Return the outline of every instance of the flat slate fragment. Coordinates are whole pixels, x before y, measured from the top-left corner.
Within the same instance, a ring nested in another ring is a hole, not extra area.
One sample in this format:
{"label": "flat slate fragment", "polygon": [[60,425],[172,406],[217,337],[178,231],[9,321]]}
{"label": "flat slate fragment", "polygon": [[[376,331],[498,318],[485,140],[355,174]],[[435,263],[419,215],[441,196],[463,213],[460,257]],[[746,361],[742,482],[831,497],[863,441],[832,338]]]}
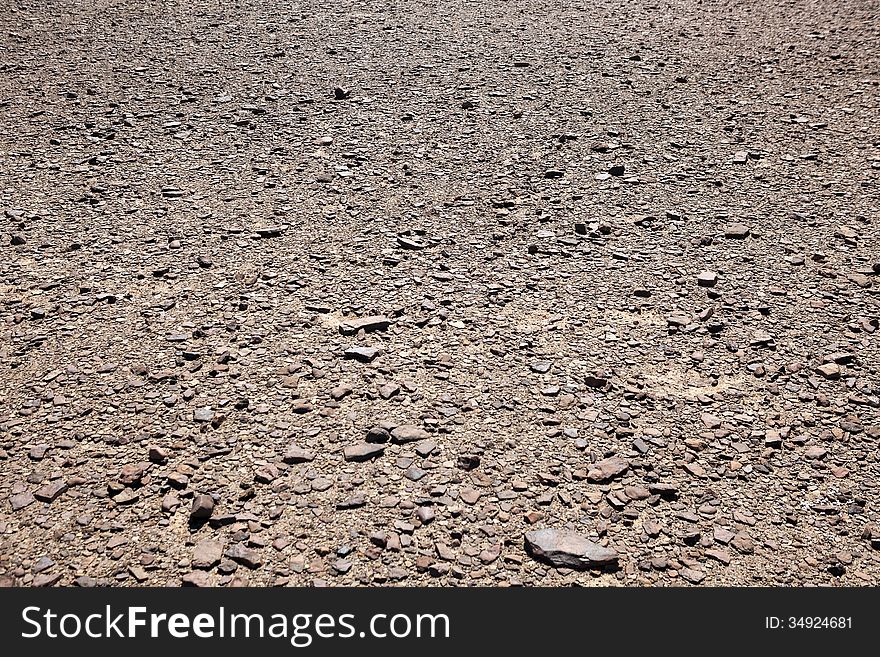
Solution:
{"label": "flat slate fragment", "polygon": [[416,442],[429,438],[430,434],[425,430],[420,427],[413,425],[402,425],[394,428],[391,432],[391,441],[398,444]]}
{"label": "flat slate fragment", "polygon": [[359,361],[367,363],[371,362],[379,355],[380,351],[377,347],[361,347],[357,346],[346,349],[344,353],[345,358]]}
{"label": "flat slate fragment", "polygon": [[587,475],[588,480],[595,482],[605,482],[613,479],[621,475],[627,471],[629,467],[629,463],[624,459],[617,457],[611,457],[597,462],[590,466]]}
{"label": "flat slate fragment", "polygon": [[353,318],[347,319],[340,323],[339,330],[342,335],[353,335],[362,330],[366,332],[383,331],[389,327],[391,320],[387,317],[383,315],[376,315],[357,318]]}
{"label": "flat slate fragment", "polygon": [[315,454],[308,450],[304,449],[293,443],[291,443],[284,452],[283,459],[284,463],[292,464],[309,462],[315,460]]}
{"label": "flat slate fragment", "polygon": [[528,553],[535,558],[558,568],[570,568],[578,570],[585,570],[593,568],[604,568],[616,566],[619,556],[617,551],[600,545],[574,531],[563,529],[542,529],[529,532],[525,534],[525,546]]}
{"label": "flat slate fragment", "polygon": [[345,447],[343,450],[344,457],[346,461],[359,462],[367,461],[378,457],[384,454],[385,448],[379,444],[365,442],[358,444]]}

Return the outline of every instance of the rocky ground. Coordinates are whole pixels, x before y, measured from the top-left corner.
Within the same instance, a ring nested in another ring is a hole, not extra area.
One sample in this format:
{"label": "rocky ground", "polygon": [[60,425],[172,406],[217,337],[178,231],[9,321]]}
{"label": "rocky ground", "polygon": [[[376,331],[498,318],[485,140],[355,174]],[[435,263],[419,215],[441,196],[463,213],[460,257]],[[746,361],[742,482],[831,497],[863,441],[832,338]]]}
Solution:
{"label": "rocky ground", "polygon": [[880,583],[880,399],[880,195],[880,3],[866,0],[564,2],[560,0],[340,2],[10,0],[0,12],[0,577],[6,585],[875,585]]}

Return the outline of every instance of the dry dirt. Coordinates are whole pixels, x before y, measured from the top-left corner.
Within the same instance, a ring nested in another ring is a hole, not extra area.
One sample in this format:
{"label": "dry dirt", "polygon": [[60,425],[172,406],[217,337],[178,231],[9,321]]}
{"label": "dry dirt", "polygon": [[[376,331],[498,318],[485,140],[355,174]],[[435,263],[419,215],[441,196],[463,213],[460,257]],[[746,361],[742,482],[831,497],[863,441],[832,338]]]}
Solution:
{"label": "dry dirt", "polygon": [[[5,585],[542,585],[876,585],[880,583],[878,322],[880,283],[880,3],[875,1],[571,2],[534,0],[341,2],[8,0],[0,11],[0,577]],[[575,564],[527,550],[526,533],[543,529],[552,549],[583,543],[599,558]],[[354,319],[384,315],[359,331]]]}

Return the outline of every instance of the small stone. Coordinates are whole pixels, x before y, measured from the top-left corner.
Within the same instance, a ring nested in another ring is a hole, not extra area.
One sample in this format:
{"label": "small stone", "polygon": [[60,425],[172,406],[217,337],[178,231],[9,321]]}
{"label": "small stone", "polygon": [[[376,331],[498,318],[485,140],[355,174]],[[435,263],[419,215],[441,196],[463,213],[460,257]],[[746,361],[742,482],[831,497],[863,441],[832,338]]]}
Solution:
{"label": "small stone", "polygon": [[491,547],[483,550],[479,553],[478,558],[483,564],[487,565],[492,563],[497,560],[501,553],[501,544],[496,544]]}
{"label": "small stone", "polygon": [[724,233],[725,237],[729,239],[744,239],[748,237],[750,233],[750,228],[744,224],[740,223],[732,223],[725,226]]}
{"label": "small stone", "polygon": [[336,508],[340,510],[345,510],[359,508],[366,505],[366,499],[364,494],[358,493],[336,504]]}
{"label": "small stone", "polygon": [[862,288],[868,288],[872,286],[872,281],[867,275],[857,272],[846,275],[848,276],[846,277],[852,282]]}
{"label": "small stone", "polygon": [[667,324],[672,327],[686,327],[693,321],[691,317],[679,311],[676,311],[666,317]]}
{"label": "small stone", "polygon": [[419,519],[423,524],[427,524],[434,520],[435,516],[435,513],[432,508],[428,507],[419,507],[416,514]]}
{"label": "small stone", "polygon": [[286,449],[282,458],[285,463],[292,464],[310,462],[315,459],[315,454],[309,450],[303,449],[294,443],[290,443]]}
{"label": "small stone", "polygon": [[220,562],[223,554],[223,545],[222,541],[206,539],[197,543],[193,549],[191,564],[193,568],[206,569],[212,568]]}
{"label": "small stone", "polygon": [[697,277],[697,281],[699,286],[704,287],[712,287],[716,285],[718,281],[718,277],[717,273],[709,271],[705,271],[700,273]]}
{"label": "small stone", "polygon": [[267,464],[256,469],[254,475],[256,482],[264,484],[271,484],[279,475],[279,469],[273,464]]}
{"label": "small stone", "polygon": [[459,494],[462,500],[467,504],[471,505],[475,504],[481,498],[481,493],[477,490],[470,488],[465,488],[460,490]]}
{"label": "small stone", "polygon": [[353,564],[350,560],[343,559],[339,559],[333,562],[331,566],[336,573],[340,575],[347,573],[351,568]]}
{"label": "small stone", "polygon": [[608,481],[626,472],[629,467],[629,463],[625,460],[618,457],[612,457],[597,462],[591,465],[587,474],[587,480],[594,482],[603,482]]}
{"label": "small stone", "polygon": [[614,550],[600,545],[573,531],[564,529],[544,529],[529,532],[525,534],[525,546],[528,553],[535,558],[558,568],[570,568],[578,570],[607,567],[616,565],[618,560],[618,553]]}
{"label": "small stone", "polygon": [[836,380],[840,378],[841,374],[841,370],[840,366],[833,362],[828,362],[816,368],[816,372],[820,374],[827,379],[832,380]]}
{"label": "small stone", "polygon": [[181,582],[183,586],[204,587],[212,587],[212,581],[211,577],[207,572],[201,571],[193,571],[195,572],[188,573],[181,578]]}
{"label": "small stone", "polygon": [[367,432],[366,441],[372,443],[386,443],[391,439],[391,435],[389,431],[382,427],[373,427]]}
{"label": "small stone", "polygon": [[344,353],[345,358],[356,360],[369,363],[373,361],[379,354],[379,349],[375,347],[351,347],[346,349]]}
{"label": "small stone", "polygon": [[379,388],[379,395],[384,399],[389,399],[397,395],[400,391],[400,386],[396,384],[385,384]]}
{"label": "small stone", "polygon": [[200,494],[193,499],[190,515],[191,520],[204,520],[210,518],[214,509],[214,500],[210,495]]}
{"label": "small stone", "polygon": [[729,565],[731,563],[732,559],[730,555],[727,551],[719,549],[707,549],[705,553],[707,556],[715,559],[725,565]]}
{"label": "small stone", "polygon": [[193,417],[194,421],[202,423],[211,422],[214,418],[214,412],[209,408],[205,408],[196,409],[193,413]]}
{"label": "small stone", "polygon": [[330,395],[332,399],[336,401],[340,401],[348,395],[354,390],[352,386],[343,384],[335,387],[330,391]]}
{"label": "small stone", "polygon": [[605,388],[608,384],[608,380],[607,375],[603,372],[596,372],[598,373],[589,374],[584,377],[584,382],[588,387],[595,388]]}
{"label": "small stone", "polygon": [[132,504],[138,501],[140,497],[139,491],[128,488],[113,497],[114,502],[119,505],[127,505]]}
{"label": "small stone", "polygon": [[689,568],[684,568],[679,571],[680,576],[687,581],[693,584],[698,584],[705,579],[705,574],[701,571],[696,570]]}
{"label": "small stone", "polygon": [[710,429],[716,429],[720,427],[722,423],[721,418],[709,413],[703,413],[701,416],[701,420],[706,427]]}
{"label": "small stone", "polygon": [[156,446],[152,446],[148,448],[148,457],[151,462],[158,463],[160,464],[166,462],[169,456],[168,451],[160,447]]}
{"label": "small stone", "polygon": [[421,441],[429,438],[430,434],[426,430],[414,425],[402,425],[395,428],[391,431],[391,438],[392,442],[399,444]]}
{"label": "small stone", "polygon": [[262,560],[258,552],[241,544],[236,544],[224,552],[224,556],[250,569],[254,569],[259,568],[262,564]]}
{"label": "small stone", "polygon": [[42,573],[35,576],[32,583],[32,587],[47,587],[52,586],[58,582],[62,578],[62,573]]}
{"label": "small stone", "polygon": [[535,361],[530,364],[530,368],[533,372],[541,374],[548,373],[552,366],[552,362],[548,361]]}
{"label": "small stone", "polygon": [[280,237],[284,232],[284,226],[265,226],[255,229],[255,232],[258,238],[267,239]]}
{"label": "small stone", "polygon": [[38,573],[46,570],[50,568],[55,565],[55,562],[50,558],[46,556],[41,556],[35,563],[33,567],[33,572]]}
{"label": "small stone", "polygon": [[49,503],[53,501],[58,497],[68,490],[68,485],[64,482],[60,480],[55,481],[45,485],[34,492],[33,494],[35,498],[41,501]]}
{"label": "small stone", "polygon": [[151,464],[147,462],[141,462],[143,463],[129,464],[123,466],[120,472],[119,479],[120,483],[127,486],[133,486],[139,484],[141,479],[151,466]]}
{"label": "small stone", "polygon": [[365,442],[359,444],[347,446],[343,450],[344,460],[352,462],[362,462],[377,458],[384,454],[385,448],[379,444]]}
{"label": "small stone", "polygon": [[435,442],[431,440],[424,440],[415,445],[415,450],[418,455],[422,457],[427,457],[434,452],[438,448]]}
{"label": "small stone", "polygon": [[35,502],[35,498],[33,494],[29,492],[24,492],[10,496],[10,501],[13,511],[18,511],[26,507]]}
{"label": "small stone", "polygon": [[167,493],[162,500],[161,507],[164,512],[172,512],[178,508],[180,504],[180,500],[175,494],[171,493]]}
{"label": "small stone", "polygon": [[344,335],[355,335],[361,330],[366,332],[383,331],[389,327],[391,321],[388,317],[381,315],[370,316],[359,318],[353,318],[345,320],[339,325],[339,331]]}
{"label": "small stone", "polygon": [[406,477],[412,481],[418,481],[424,477],[427,473],[426,471],[418,467],[414,466],[410,466],[404,473]]}
{"label": "small stone", "polygon": [[855,355],[849,352],[840,351],[825,355],[822,357],[823,363],[831,363],[831,362],[843,365],[852,363],[855,359]]}
{"label": "small stone", "polygon": [[311,481],[311,489],[318,492],[322,492],[332,487],[333,483],[332,481],[326,478],[319,477]]}
{"label": "small stone", "polygon": [[397,242],[398,246],[404,249],[411,250],[420,250],[426,247],[425,243],[419,240],[407,237],[401,236],[397,236]]}
{"label": "small stone", "polygon": [[128,568],[129,573],[138,583],[142,583],[149,579],[149,576],[145,569],[137,565],[133,565]]}

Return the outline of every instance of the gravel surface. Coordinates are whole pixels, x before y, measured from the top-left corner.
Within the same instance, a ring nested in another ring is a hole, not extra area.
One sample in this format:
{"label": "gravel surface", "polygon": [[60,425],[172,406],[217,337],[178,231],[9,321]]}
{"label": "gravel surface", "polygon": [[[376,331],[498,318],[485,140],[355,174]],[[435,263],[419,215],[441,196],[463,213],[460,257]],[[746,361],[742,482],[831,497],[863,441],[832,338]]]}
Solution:
{"label": "gravel surface", "polygon": [[880,6],[877,1],[573,2],[532,0],[340,2],[10,0],[0,12],[0,578],[4,585],[444,585],[875,585],[880,583],[880,519],[878,515],[880,218]]}

